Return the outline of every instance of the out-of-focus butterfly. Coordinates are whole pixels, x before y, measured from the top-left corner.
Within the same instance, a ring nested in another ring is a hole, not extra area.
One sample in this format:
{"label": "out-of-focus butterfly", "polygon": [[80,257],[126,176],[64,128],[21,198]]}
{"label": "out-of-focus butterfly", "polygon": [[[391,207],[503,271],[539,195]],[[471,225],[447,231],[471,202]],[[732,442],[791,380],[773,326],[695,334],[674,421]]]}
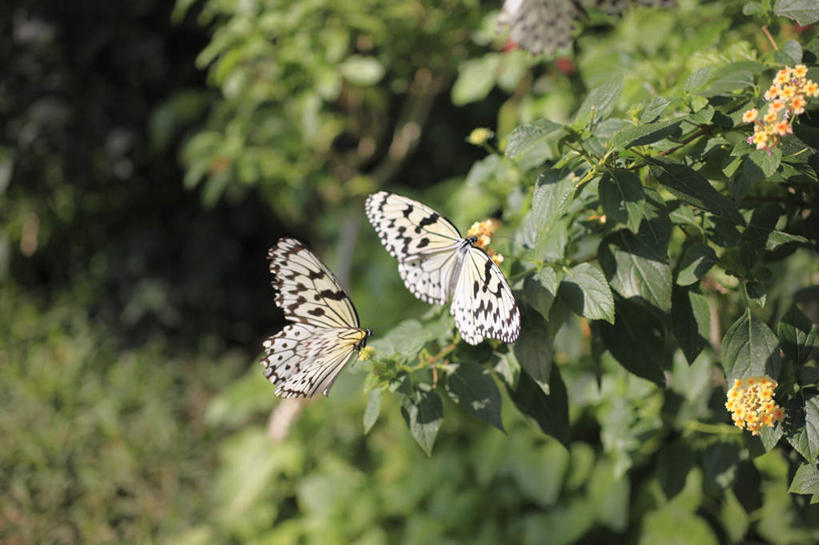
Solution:
{"label": "out-of-focus butterfly", "polygon": [[419,299],[434,304],[443,304],[452,298],[450,311],[463,338],[468,344],[477,344],[487,337],[513,343],[518,338],[520,329],[520,313],[510,288],[503,274],[491,257],[482,249],[475,246],[478,237],[464,238],[453,224],[436,211],[417,201],[385,191],[370,194],[366,202],[367,215],[387,251],[398,260],[399,272],[407,288]]}
{"label": "out-of-focus butterfly", "polygon": [[505,26],[509,26],[509,39],[535,55],[543,53],[550,54],[559,49],[570,45],[573,21],[578,11],[577,2],[572,0],[506,0],[498,17],[498,30]]}
{"label": "out-of-focus butterfly", "polygon": [[322,263],[299,241],[289,238],[282,238],[269,250],[270,270],[274,277],[272,284],[277,291],[274,302],[285,312],[285,318],[292,323],[284,327],[282,331],[264,341],[263,346],[266,355],[261,361],[265,368],[263,373],[276,387],[275,394],[282,397],[310,397],[320,392],[326,395],[340,372],[353,354],[363,348],[372,331],[359,327],[359,318],[349,296],[332,272]]}
{"label": "out-of-focus butterfly", "polygon": [[[498,18],[498,32],[505,26],[509,26],[509,39],[535,55],[543,53],[550,54],[561,48],[568,47],[571,42],[572,27],[575,18],[586,13],[585,6],[592,6],[609,13],[620,13],[632,3],[626,0],[505,0]],[[674,0],[635,0],[634,3],[652,7],[669,7],[675,4]]]}

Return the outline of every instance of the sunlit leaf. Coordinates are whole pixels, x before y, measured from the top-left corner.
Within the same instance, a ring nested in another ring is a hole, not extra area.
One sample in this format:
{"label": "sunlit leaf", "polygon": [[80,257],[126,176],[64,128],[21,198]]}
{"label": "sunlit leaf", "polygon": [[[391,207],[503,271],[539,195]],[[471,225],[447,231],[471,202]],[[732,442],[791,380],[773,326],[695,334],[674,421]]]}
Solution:
{"label": "sunlit leaf", "polygon": [[376,422],[381,410],[381,389],[376,389],[371,391],[368,397],[367,404],[363,416],[363,421],[364,433],[368,434]]}
{"label": "sunlit leaf", "polygon": [[747,310],[727,331],[722,342],[722,365],[730,384],[735,379],[767,375],[775,379],[778,378],[780,363],[780,348],[778,339],[766,324]]}
{"label": "sunlit leaf", "polygon": [[592,320],[601,319],[613,323],[615,319],[614,310],[614,301],[613,296],[605,277],[600,269],[589,263],[581,263],[566,271],[560,286],[560,294],[570,308],[579,315]]}
{"label": "sunlit leaf", "polygon": [[443,418],[443,405],[441,399],[435,391],[418,389],[410,395],[403,398],[401,411],[405,421],[417,443],[427,455],[431,455],[432,449]]}
{"label": "sunlit leaf", "polygon": [[777,0],[773,10],[777,15],[789,18],[795,20],[801,25],[805,26],[819,21],[819,5],[813,0]]}

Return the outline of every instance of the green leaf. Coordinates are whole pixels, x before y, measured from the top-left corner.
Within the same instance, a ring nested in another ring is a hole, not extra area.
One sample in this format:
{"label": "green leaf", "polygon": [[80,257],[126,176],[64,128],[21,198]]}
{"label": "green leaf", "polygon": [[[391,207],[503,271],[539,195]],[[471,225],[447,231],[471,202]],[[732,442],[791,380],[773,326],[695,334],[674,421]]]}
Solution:
{"label": "green leaf", "polygon": [[417,320],[408,320],[399,324],[382,337],[368,344],[374,348],[379,357],[387,357],[397,355],[406,358],[412,357],[416,355],[432,337],[429,331]]}
{"label": "green leaf", "polygon": [[590,263],[581,263],[567,270],[559,288],[561,296],[572,311],[581,316],[594,320],[601,319],[613,324],[614,320],[614,302],[611,290],[602,271]]}
{"label": "green leaf", "polygon": [[754,150],[744,157],[741,164],[741,168],[732,188],[732,193],[736,201],[740,200],[759,182],[771,177],[777,170],[780,164],[782,155],[782,150],[778,147],[770,151],[760,150]]}
{"label": "green leaf", "polygon": [[643,300],[666,312],[671,309],[671,296],[672,278],[670,266],[652,249],[642,242],[641,238],[626,230],[620,230],[605,238],[599,247],[598,256],[601,265],[613,289],[626,298]]}
{"label": "green leaf", "polygon": [[[716,111],[713,107],[709,106],[704,106],[698,110],[694,113],[689,115],[683,118],[695,124],[699,125],[703,125],[709,123],[712,119]],[[707,100],[702,97],[694,97],[697,98],[702,98],[703,100]]]}
{"label": "green leaf", "polygon": [[603,341],[613,357],[629,372],[660,385],[664,385],[663,367],[665,335],[661,325],[644,307],[630,301],[618,298],[616,302],[616,322],[612,325],[598,321]]}
{"label": "green leaf", "polygon": [[800,43],[795,40],[789,40],[784,44],[780,50],[787,58],[782,64],[789,65],[798,64],[802,62],[803,51]]}
{"label": "green leaf", "polygon": [[672,330],[688,362],[692,363],[709,344],[710,324],[710,310],[706,297],[694,289],[677,287],[674,291],[671,310]]}
{"label": "green leaf", "polygon": [[459,74],[452,88],[451,97],[453,104],[460,106],[484,99],[492,89],[497,81],[498,71],[502,60],[502,56],[494,53],[490,53],[480,58],[464,61],[459,67]]}
{"label": "green leaf", "polygon": [[740,61],[721,66],[718,70],[716,75],[711,81],[707,89],[702,94],[706,96],[725,95],[730,94],[734,91],[754,86],[754,74],[763,71],[766,67],[762,64],[750,61]]}
{"label": "green leaf", "polygon": [[720,542],[710,525],[699,515],[688,510],[677,502],[670,502],[646,513],[641,524],[640,538],[636,545],[655,545],[661,543],[669,545],[695,544],[700,545],[718,545]]}
{"label": "green leaf", "polygon": [[523,314],[521,322],[522,324],[520,336],[513,346],[514,353],[519,363],[532,379],[548,394],[549,383],[552,364],[553,350],[553,343],[544,318],[538,313],[532,312],[529,306],[521,305],[521,310]]}
{"label": "green leaf", "polygon": [[483,184],[496,178],[500,169],[505,169],[500,155],[492,154],[474,163],[470,169],[465,179],[464,184],[469,187],[480,188]]}
{"label": "green leaf", "polygon": [[760,150],[755,150],[748,154],[748,158],[756,164],[767,179],[773,176],[782,161],[782,150],[778,148],[775,148],[770,151]]}
{"label": "green leaf", "polygon": [[711,78],[712,73],[712,69],[710,66],[706,66],[697,70],[688,77],[684,85],[685,92],[696,93],[705,87],[705,86]]}
{"label": "green leaf", "polygon": [[800,412],[804,413],[804,426],[800,426],[799,432],[788,438],[789,443],[810,463],[815,463],[819,454],[819,393],[806,398]]}
{"label": "green leaf", "polygon": [[656,259],[664,262],[668,262],[668,247],[671,235],[672,226],[664,198],[659,192],[651,188],[643,188],[646,196],[646,204],[643,211],[643,220],[640,225],[637,237],[651,252]]}
{"label": "green leaf", "polygon": [[817,468],[815,462],[801,465],[797,470],[794,476],[788,491],[791,493],[804,494],[819,494],[819,468]]}
{"label": "green leaf", "polygon": [[436,392],[419,389],[403,399],[401,412],[414,438],[428,456],[430,455],[441,423],[443,419],[443,403]]}
{"label": "green leaf", "polygon": [[548,258],[549,249],[556,241],[555,239],[565,238],[565,233],[559,226],[558,220],[565,214],[572,200],[575,189],[570,170],[564,169],[548,169],[539,177],[534,190],[531,209],[524,218],[517,234],[517,241],[525,248],[532,250],[535,256],[541,259]]}
{"label": "green leaf", "polygon": [[381,407],[381,399],[382,389],[376,389],[370,392],[364,414],[363,415],[363,423],[365,435],[368,434],[376,422],[380,413]]}
{"label": "green leaf", "polygon": [[548,319],[550,310],[554,301],[558,288],[558,276],[554,269],[549,267],[545,267],[539,271],[526,277],[524,281],[524,294],[527,303],[541,314],[543,318]]}
{"label": "green leaf", "polygon": [[660,96],[654,96],[651,100],[644,108],[641,114],[640,123],[645,124],[655,121],[667,108],[671,104],[670,101]]}
{"label": "green leaf", "polygon": [[744,221],[733,203],[713,188],[704,176],[685,165],[656,160],[651,160],[651,171],[660,183],[670,190],[675,196],[688,203],[708,211],[718,216],[729,220],[737,224],[744,225]]}
{"label": "green leaf", "polygon": [[814,0],[778,0],[775,5],[774,10],[776,15],[790,18],[797,21],[800,25],[805,26],[819,21],[819,4]]}
{"label": "green leaf", "polygon": [[693,284],[699,281],[712,267],[718,263],[718,259],[713,249],[705,244],[699,242],[688,245],[685,249],[678,265],[678,270],[676,283],[681,286],[685,286]]}
{"label": "green leaf", "polygon": [[507,145],[504,152],[506,157],[513,158],[529,150],[549,136],[562,129],[563,125],[544,119],[515,128],[509,136]]}
{"label": "green leaf", "polygon": [[507,386],[511,399],[522,413],[534,419],[543,432],[557,439],[564,447],[569,448],[569,423],[568,400],[566,388],[556,366],[552,366],[549,388],[550,394],[546,395],[543,390],[526,372],[521,373],[518,381],[517,388],[513,389]]}
{"label": "green leaf", "polygon": [[592,118],[596,123],[607,117],[613,109],[623,89],[623,77],[620,73],[590,91],[576,113],[573,124],[580,127],[585,126]]}
{"label": "green leaf", "polygon": [[775,379],[778,378],[780,367],[780,349],[778,339],[766,324],[747,310],[727,331],[722,342],[722,365],[729,383],[736,379],[743,379],[749,377],[767,375]]}
{"label": "green leaf", "polygon": [[512,388],[516,388],[517,383],[521,370],[520,364],[512,351],[501,354],[494,369],[502,379],[506,385]]}
{"label": "green leaf", "polygon": [[500,430],[505,431],[502,423],[501,414],[502,399],[499,391],[488,370],[482,366],[471,362],[461,362],[455,366],[453,371],[448,375],[446,390],[450,398],[466,411]]}
{"label": "green leaf", "polygon": [[516,485],[516,494],[541,507],[554,506],[560,497],[570,459],[570,453],[556,442],[533,442],[530,434],[517,434],[506,439],[507,447],[500,471],[511,478]]}
{"label": "green leaf", "polygon": [[643,124],[623,130],[616,134],[611,141],[611,146],[613,149],[622,150],[637,146],[647,145],[667,138],[680,136],[681,132],[679,119],[672,119],[664,121]]}
{"label": "green leaf", "polygon": [[678,439],[659,451],[657,466],[657,479],[667,499],[672,499],[683,490],[689,473],[698,459],[688,442],[682,439]]}
{"label": "green leaf", "polygon": [[710,444],[705,450],[703,454],[703,468],[707,477],[713,481],[716,485],[725,490],[730,488],[736,481],[737,476],[738,464],[740,461],[740,446],[736,443],[723,441]]}
{"label": "green leaf", "polygon": [[784,434],[783,427],[782,425],[777,425],[773,427],[762,428],[759,433],[759,438],[766,453],[775,447]]}
{"label": "green leaf", "polygon": [[799,365],[806,363],[819,354],[819,336],[813,322],[802,313],[794,304],[782,318],[777,329],[779,339],[786,355]]}
{"label": "green leaf", "polygon": [[[600,457],[588,482],[595,484],[587,489],[591,511],[597,521],[602,525],[620,533],[626,532],[629,522],[629,514],[631,510],[631,484],[629,479],[622,478],[617,473],[612,460]],[[571,461],[575,462],[577,453],[573,446]],[[582,542],[580,538],[576,543]]]}
{"label": "green leaf", "polygon": [[600,201],[604,211],[608,217],[627,226],[629,230],[636,233],[642,220],[645,198],[641,181],[636,173],[626,170],[614,169],[605,173],[598,186]]}
{"label": "green leaf", "polygon": [[810,246],[810,241],[804,237],[798,235],[794,235],[776,230],[771,230],[768,234],[765,243],[765,248],[767,251],[771,251],[788,244],[791,244],[795,246]]}
{"label": "green leaf", "polygon": [[346,80],[355,85],[364,86],[372,86],[379,82],[384,76],[385,70],[382,64],[376,59],[372,57],[353,55],[339,65],[339,71]]}

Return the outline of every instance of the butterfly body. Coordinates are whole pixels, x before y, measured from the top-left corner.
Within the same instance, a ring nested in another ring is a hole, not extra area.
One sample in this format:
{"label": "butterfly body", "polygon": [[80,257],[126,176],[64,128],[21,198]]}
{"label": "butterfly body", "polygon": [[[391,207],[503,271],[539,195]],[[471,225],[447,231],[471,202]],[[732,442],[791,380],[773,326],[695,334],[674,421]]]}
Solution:
{"label": "butterfly body", "polygon": [[390,192],[382,191],[368,196],[366,207],[368,217],[386,250],[398,260],[399,273],[406,286],[417,298],[432,304],[443,304],[452,299],[450,311],[465,341],[470,344],[479,344],[486,336],[513,343],[519,335],[519,311],[507,282],[499,268],[484,250],[476,246],[477,236],[464,238],[453,224],[439,213],[424,204]]}
{"label": "butterfly body", "polygon": [[294,239],[282,238],[269,252],[270,270],[274,277],[273,286],[277,291],[275,302],[284,312],[290,323],[279,332],[262,342],[266,354],[262,361],[265,377],[277,386],[274,394],[284,397],[308,397],[320,392],[326,395],[338,375],[352,355],[364,347],[372,331],[360,328],[358,315],[348,295],[336,277],[302,244]]}

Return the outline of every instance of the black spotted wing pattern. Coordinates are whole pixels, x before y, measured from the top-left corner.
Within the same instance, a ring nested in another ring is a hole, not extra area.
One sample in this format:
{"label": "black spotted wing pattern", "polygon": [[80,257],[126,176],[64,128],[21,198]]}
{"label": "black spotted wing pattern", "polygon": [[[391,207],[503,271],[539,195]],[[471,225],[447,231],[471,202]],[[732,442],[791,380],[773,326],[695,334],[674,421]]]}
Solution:
{"label": "black spotted wing pattern", "polygon": [[363,346],[370,332],[360,328],[357,314],[349,297],[334,275],[299,241],[283,237],[269,252],[270,269],[273,274],[273,285],[276,290],[275,303],[285,311],[285,317],[292,322],[275,335],[265,340],[263,344],[265,355],[262,361],[265,377],[277,386],[275,394],[282,397],[310,397],[319,392],[327,395],[334,381],[352,355]]}
{"label": "black spotted wing pattern", "polygon": [[533,54],[538,55],[542,53],[551,54],[558,49],[569,46],[571,41],[573,22],[577,12],[576,2],[571,0],[505,0],[502,10],[498,18],[498,28],[509,26],[509,38],[516,43]]}
{"label": "black spotted wing pattern", "polygon": [[487,337],[513,342],[518,338],[520,326],[519,311],[505,277],[491,258],[482,250],[472,246],[472,241],[462,237],[454,225],[430,207],[408,198],[384,191],[368,196],[366,205],[367,215],[387,251],[398,260],[399,273],[407,288],[418,298],[428,303],[443,304],[452,299],[450,310],[465,341],[470,344],[477,344]]}
{"label": "black spotted wing pattern", "polygon": [[470,246],[466,250],[463,267],[458,278],[451,308],[457,326],[466,342],[470,344],[477,344],[485,338],[494,338],[510,343],[518,339],[520,328],[520,313],[508,283],[496,263],[482,249]]}

